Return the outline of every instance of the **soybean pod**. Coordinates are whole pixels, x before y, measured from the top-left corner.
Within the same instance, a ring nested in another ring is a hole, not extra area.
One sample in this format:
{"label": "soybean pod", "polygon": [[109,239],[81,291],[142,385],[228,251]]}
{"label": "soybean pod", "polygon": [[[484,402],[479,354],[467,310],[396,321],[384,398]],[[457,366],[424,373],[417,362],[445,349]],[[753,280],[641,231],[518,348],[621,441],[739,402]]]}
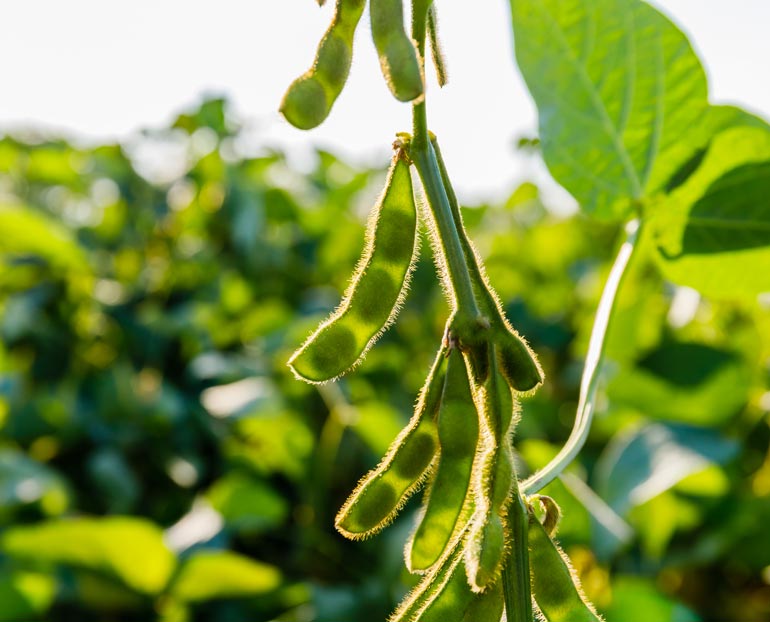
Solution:
{"label": "soybean pod", "polygon": [[471,390],[469,376],[464,357],[458,348],[453,348],[448,357],[446,377],[438,414],[438,429],[439,451],[438,463],[426,497],[424,514],[421,521],[407,545],[405,555],[408,569],[413,572],[425,571],[435,564],[445,550],[452,544],[453,538],[462,529],[464,513],[470,515],[473,499],[471,487],[471,476],[479,434],[479,423]]}
{"label": "soybean pod", "polygon": [[402,0],[370,0],[370,12],[372,36],[379,58],[383,75],[392,93],[398,100],[406,102],[413,101],[423,96],[424,91],[422,66],[415,45],[405,31]]}
{"label": "soybean pod", "polygon": [[513,486],[513,462],[511,438],[517,408],[508,385],[498,372],[492,351],[489,378],[481,388],[477,402],[483,406],[481,419],[483,443],[480,459],[474,464],[474,479],[476,506],[466,550],[466,566],[468,573],[468,582],[474,591],[482,592],[492,585],[501,573],[506,547],[511,542],[506,527],[506,512]]}
{"label": "soybean pod", "polygon": [[529,555],[534,599],[547,622],[603,622],[601,618],[583,594],[579,581],[566,556],[548,534],[545,528],[530,510],[529,518],[528,539],[530,550]]}
{"label": "soybean pod", "polygon": [[464,255],[470,271],[473,287],[482,311],[490,320],[493,338],[498,350],[498,360],[501,371],[509,384],[515,390],[521,392],[533,391],[542,383],[544,376],[536,356],[524,339],[511,325],[506,317],[500,300],[490,283],[477,252],[465,233],[458,201],[454,192],[436,137],[432,135],[431,140],[437,159],[441,176],[449,200],[454,222],[459,233]]}
{"label": "soybean pod", "polygon": [[502,615],[503,603],[502,591],[500,581],[495,587],[484,594],[477,594],[472,591],[466,580],[466,574],[464,563],[460,562],[454,569],[451,576],[444,586],[413,620],[413,622],[446,622],[450,620],[460,622],[499,622]]}
{"label": "soybean pod", "polygon": [[365,6],[365,0],[337,0],[332,21],[318,46],[312,67],[289,86],[280,105],[280,111],[291,124],[300,129],[311,129],[321,124],[329,114],[334,103],[341,92],[347,80],[352,62],[353,42],[355,31]]}
{"label": "soybean pod", "polygon": [[365,247],[350,285],[337,309],[307,340],[291,357],[288,364],[297,377],[312,383],[320,383],[334,379],[347,372],[358,363],[384,330],[392,323],[405,296],[418,249],[416,231],[417,219],[410,170],[403,152],[399,150],[392,162],[384,190],[373,210],[368,224]]}
{"label": "soybean pod", "polygon": [[437,79],[440,87],[446,86],[448,79],[445,56],[440,44],[438,29],[438,22],[436,6],[434,1],[429,7],[427,17],[427,33],[430,45],[431,54],[436,71]]}
{"label": "soybean pod", "polygon": [[498,582],[493,588],[483,594],[476,594],[472,592],[466,580],[466,573],[463,561],[463,531],[459,538],[434,567],[404,600],[391,617],[389,622],[445,622],[449,620],[460,622],[500,622],[503,608],[502,583]]}
{"label": "soybean pod", "polygon": [[430,604],[434,600],[439,597],[454,575],[455,571],[462,561],[463,534],[456,539],[452,546],[442,556],[440,560],[421,580],[402,601],[389,619],[389,622],[413,622]]}
{"label": "soybean pod", "polygon": [[393,442],[381,463],[364,478],[342,507],[335,520],[335,526],[343,535],[351,539],[360,539],[373,535],[389,524],[406,501],[420,486],[429,472],[437,451],[438,441],[435,417],[444,381],[445,350],[443,345],[439,350],[418,400],[414,414],[408,424]]}

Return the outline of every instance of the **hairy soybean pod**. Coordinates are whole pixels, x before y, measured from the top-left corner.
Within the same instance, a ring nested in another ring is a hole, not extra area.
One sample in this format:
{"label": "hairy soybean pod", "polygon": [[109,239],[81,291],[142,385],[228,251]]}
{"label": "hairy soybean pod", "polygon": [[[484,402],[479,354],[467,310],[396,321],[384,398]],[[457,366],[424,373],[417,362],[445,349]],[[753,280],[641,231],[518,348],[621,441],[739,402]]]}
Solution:
{"label": "hairy soybean pod", "polygon": [[371,29],[374,43],[378,53],[383,74],[392,93],[398,100],[406,102],[414,100],[422,96],[424,92],[422,68],[415,46],[405,31],[404,24],[402,0],[370,0]]}
{"label": "hairy soybean pod", "polygon": [[471,476],[479,433],[479,423],[471,391],[469,376],[465,360],[459,349],[455,348],[449,354],[445,383],[438,415],[439,458],[430,487],[426,494],[425,511],[422,519],[407,546],[406,555],[407,567],[413,572],[425,571],[433,565],[452,542],[452,538],[462,526],[460,518],[471,497]]}
{"label": "hairy soybean pod", "polygon": [[524,392],[533,391],[542,383],[544,376],[536,356],[526,342],[512,326],[505,316],[500,300],[490,283],[483,264],[476,250],[465,234],[459,203],[453,189],[436,137],[432,135],[431,140],[438,161],[439,169],[450,204],[453,219],[458,230],[466,261],[469,267],[473,287],[478,299],[482,312],[488,317],[494,332],[494,340],[500,352],[499,357],[502,372],[511,387],[517,391]]}
{"label": "hairy soybean pod", "polygon": [[435,416],[443,386],[444,347],[439,350],[420,396],[413,417],[391,445],[381,463],[365,477],[340,510],[335,522],[336,528],[345,536],[352,539],[359,539],[371,536],[390,523],[409,497],[422,483],[434,460],[438,444]]}
{"label": "hairy soybean pod", "polygon": [[390,619],[390,622],[500,622],[503,606],[502,584],[498,582],[492,589],[481,595],[472,592],[466,580],[466,573],[462,559],[462,538],[460,538],[436,566],[405,599]]}
{"label": "hairy soybean pod", "polygon": [[330,25],[319,44],[312,67],[289,86],[280,106],[280,111],[291,124],[300,129],[311,129],[319,125],[325,120],[347,81],[351,65],[354,34],[365,5],[365,0],[337,0],[334,16]]}
{"label": "hairy soybean pod", "polygon": [[438,32],[438,22],[436,6],[434,1],[430,6],[428,10],[427,32],[430,44],[431,55],[433,60],[439,85],[441,87],[446,85],[448,81],[448,77],[446,67],[446,63],[443,51],[441,47]]}
{"label": "hairy soybean pod", "polygon": [[509,442],[505,444],[490,461],[488,458],[486,468],[493,472],[485,484],[484,497],[477,499],[477,509],[471,525],[466,552],[467,580],[474,592],[483,592],[496,581],[500,575],[507,545],[509,545],[509,536],[505,518],[513,481],[512,449]]}
{"label": "hairy soybean pod", "polygon": [[474,480],[476,507],[466,549],[466,564],[469,584],[474,591],[482,592],[495,582],[501,571],[507,540],[505,522],[505,512],[512,488],[513,476],[511,433],[514,411],[514,405],[509,387],[499,373],[493,360],[489,378],[481,389],[482,396],[477,401],[483,405],[481,421],[484,440],[481,457],[474,465]]}
{"label": "hairy soybean pod", "polygon": [[518,391],[525,392],[535,389],[543,381],[543,375],[539,365],[530,348],[517,332],[508,326],[500,325],[496,331],[494,337],[497,348],[499,365],[502,373],[512,388]]}
{"label": "hairy soybean pod", "polygon": [[297,377],[312,383],[319,383],[334,379],[345,373],[361,361],[365,353],[394,319],[405,295],[417,252],[416,215],[409,165],[398,152],[391,165],[384,191],[374,208],[368,224],[365,248],[349,287],[339,307],[307,340],[291,357],[288,364]]}
{"label": "hairy soybean pod", "polygon": [[529,520],[528,539],[530,550],[529,555],[534,599],[548,622],[602,622],[601,618],[583,595],[579,582],[565,555],[547,533],[545,528],[530,511]]}
{"label": "hairy soybean pod", "polygon": [[500,582],[485,594],[477,594],[472,591],[466,580],[466,574],[463,563],[459,563],[454,569],[449,579],[441,590],[437,592],[431,600],[413,620],[417,622],[446,622],[450,620],[461,622],[500,622],[504,601]]}
{"label": "hairy soybean pod", "polygon": [[403,600],[390,618],[388,622],[413,622],[418,619],[421,613],[440,595],[454,575],[456,570],[462,562],[462,553],[464,530],[454,542],[449,550],[444,553],[439,562],[434,565],[430,572],[426,573],[420,582]]}

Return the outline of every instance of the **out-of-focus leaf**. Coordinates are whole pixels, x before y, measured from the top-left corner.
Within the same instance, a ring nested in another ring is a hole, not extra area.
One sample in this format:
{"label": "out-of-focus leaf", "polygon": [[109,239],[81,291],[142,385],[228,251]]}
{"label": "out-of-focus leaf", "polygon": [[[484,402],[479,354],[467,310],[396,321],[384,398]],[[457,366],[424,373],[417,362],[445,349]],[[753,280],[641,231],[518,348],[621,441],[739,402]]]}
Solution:
{"label": "out-of-focus leaf", "polygon": [[738,353],[717,349],[703,344],[676,342],[671,341],[663,344],[648,354],[634,366],[623,370],[613,379],[607,391],[611,401],[635,407],[649,417],[700,425],[717,425],[734,416],[746,402],[752,378],[751,369]]}
{"label": "out-of-focus leaf", "polygon": [[650,581],[640,578],[622,576],[613,581],[612,592],[612,602],[605,612],[607,620],[621,622],[648,622],[654,620],[658,622],[700,622],[701,618],[685,606],[661,594]]}
{"label": "out-of-focus leaf", "polygon": [[70,502],[70,495],[64,479],[54,470],[29,458],[20,451],[6,448],[0,450],[0,517],[8,514],[18,507],[35,503],[39,504],[44,513],[57,516],[66,510]]}
{"label": "out-of-focus leaf", "polygon": [[289,511],[288,504],[282,496],[266,483],[243,474],[231,473],[216,482],[207,493],[208,501],[220,513],[231,528],[250,532],[257,532],[275,527],[283,523]]}
{"label": "out-of-focus leaf", "polygon": [[757,293],[770,291],[770,208],[768,189],[770,185],[770,131],[755,127],[741,127],[724,131],[713,140],[700,166],[668,199],[657,205],[654,212],[659,250],[659,263],[665,275],[674,282],[692,287],[711,297],[754,298]]}
{"label": "out-of-focus leaf", "polygon": [[594,474],[595,488],[605,501],[622,517],[632,508],[640,505],[669,489],[685,478],[701,471],[714,464],[723,464],[734,456],[738,450],[738,445],[735,441],[726,439],[713,430],[678,424],[664,424],[657,423],[644,426],[627,434],[614,437],[597,462]]}
{"label": "out-of-focus leaf", "polygon": [[91,272],[85,255],[74,239],[71,233],[59,223],[27,208],[16,206],[0,205],[0,231],[4,232],[0,238],[0,255],[6,259],[16,257],[34,256],[42,258],[58,269],[87,274]]}
{"label": "out-of-focus leaf", "polygon": [[51,563],[96,571],[121,581],[128,587],[140,593],[157,594],[165,587],[176,565],[176,559],[163,542],[163,532],[155,525],[143,519],[131,517],[109,517],[105,518],[80,518],[55,520],[28,526],[11,527],[0,536],[0,547],[7,556],[39,563]]}
{"label": "out-of-focus leaf", "polygon": [[671,540],[676,532],[681,529],[693,528],[702,522],[702,517],[697,506],[690,501],[675,494],[671,488],[649,500],[631,509],[629,513],[629,520],[635,527],[640,536],[641,544],[647,557],[654,559],[662,558]]}
{"label": "out-of-focus leaf", "polygon": [[355,407],[356,416],[350,426],[361,438],[376,456],[384,455],[392,441],[398,435],[406,420],[399,416],[398,412],[386,404],[372,402]]}
{"label": "out-of-focus leaf", "polygon": [[122,454],[112,448],[104,448],[93,453],[87,461],[87,467],[90,477],[110,511],[116,513],[127,513],[133,509],[141,488],[136,476]]}
{"label": "out-of-focus leaf", "polygon": [[0,573],[0,622],[19,622],[23,620],[32,620],[45,613],[53,602],[56,590],[56,581],[51,575],[30,571],[13,570],[2,569]]}
{"label": "out-of-focus leaf", "polygon": [[89,570],[74,570],[72,577],[74,596],[77,600],[89,609],[111,613],[136,610],[147,607],[149,600],[146,596],[133,591],[120,582]]}
{"label": "out-of-focus leaf", "polygon": [[641,200],[659,190],[704,141],[697,128],[708,109],[706,76],[685,35],[665,17],[640,0],[511,0],[517,62],[538,107],[543,155],[552,174],[581,204],[584,209],[599,216],[621,218],[631,211],[631,200]]}
{"label": "out-of-focus leaf", "polygon": [[56,145],[51,144],[38,147],[30,151],[26,165],[25,175],[28,180],[35,182],[40,182],[48,184],[60,184],[66,186],[75,186],[80,182],[82,173],[86,163],[84,156],[68,146],[60,144]]}
{"label": "out-of-focus leaf", "polygon": [[305,468],[314,444],[314,436],[303,421],[299,417],[287,412],[282,413],[247,416],[237,422],[234,437],[225,442],[226,451],[234,459],[242,460],[264,474],[281,473],[296,478],[300,477]]}
{"label": "out-of-focus leaf", "polygon": [[190,602],[197,602],[215,599],[253,597],[268,593],[279,587],[282,581],[281,573],[273,566],[252,560],[241,555],[225,551],[201,551],[194,554],[183,563],[173,583],[170,591],[178,599]]}

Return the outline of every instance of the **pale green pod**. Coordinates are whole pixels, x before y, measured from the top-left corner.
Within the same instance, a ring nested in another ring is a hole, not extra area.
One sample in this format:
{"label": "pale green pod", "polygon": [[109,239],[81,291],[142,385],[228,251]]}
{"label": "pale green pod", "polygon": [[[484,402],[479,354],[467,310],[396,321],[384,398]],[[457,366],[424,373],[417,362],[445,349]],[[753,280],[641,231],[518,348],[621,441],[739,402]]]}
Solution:
{"label": "pale green pod", "polygon": [[426,495],[424,515],[407,545],[405,555],[408,569],[413,572],[425,571],[435,564],[442,554],[452,543],[453,537],[463,528],[462,515],[470,512],[472,503],[471,478],[479,434],[479,422],[472,394],[466,362],[461,352],[456,348],[450,351],[444,388],[438,415],[439,456],[430,487]]}
{"label": "pale green pod", "polygon": [[319,383],[334,379],[347,372],[358,363],[384,330],[392,323],[405,296],[418,249],[416,231],[417,219],[409,165],[399,152],[393,159],[384,190],[372,212],[367,229],[365,248],[349,287],[336,311],[323,323],[291,357],[288,364],[297,377],[310,383]]}
{"label": "pale green pod", "polygon": [[584,596],[579,581],[566,556],[563,552],[547,533],[545,528],[530,511],[528,534],[530,551],[529,556],[532,580],[533,596],[545,619],[549,622],[602,622],[602,619]]}
{"label": "pale green pod", "polygon": [[289,86],[280,105],[280,111],[291,124],[300,129],[311,129],[319,125],[325,120],[347,81],[352,61],[354,33],[365,6],[365,0],[337,0],[332,21],[318,46],[312,67]]}
{"label": "pale green pod", "polygon": [[382,72],[393,95],[400,101],[409,102],[421,97],[424,93],[422,66],[411,38],[405,33],[402,0],[370,0],[370,10],[372,37],[379,56]]}
{"label": "pale green pod", "polygon": [[335,527],[345,536],[352,539],[360,539],[373,535],[389,524],[406,501],[420,486],[429,472],[438,448],[438,437],[435,417],[444,383],[443,367],[445,358],[443,346],[438,353],[419,397],[413,417],[391,445],[381,463],[364,478],[342,507],[335,520]]}

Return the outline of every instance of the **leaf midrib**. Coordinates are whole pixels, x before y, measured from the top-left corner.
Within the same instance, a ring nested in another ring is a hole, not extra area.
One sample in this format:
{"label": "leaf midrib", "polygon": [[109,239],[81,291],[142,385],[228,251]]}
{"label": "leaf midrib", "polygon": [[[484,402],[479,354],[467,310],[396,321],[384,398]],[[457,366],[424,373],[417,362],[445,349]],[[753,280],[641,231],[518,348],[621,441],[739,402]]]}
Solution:
{"label": "leaf midrib", "polygon": [[[565,56],[576,71],[579,79],[586,89],[591,99],[592,104],[601,120],[603,126],[615,148],[627,177],[632,187],[633,198],[638,199],[642,198],[643,192],[641,183],[619,134],[612,121],[601,97],[597,92],[591,79],[583,65],[576,56],[566,40],[558,23],[550,12],[541,3],[534,3],[537,8],[545,18],[559,44],[565,52]],[[627,45],[629,54],[633,54],[633,45]],[[656,114],[656,122],[659,121]],[[634,66],[636,61],[632,60]]]}

